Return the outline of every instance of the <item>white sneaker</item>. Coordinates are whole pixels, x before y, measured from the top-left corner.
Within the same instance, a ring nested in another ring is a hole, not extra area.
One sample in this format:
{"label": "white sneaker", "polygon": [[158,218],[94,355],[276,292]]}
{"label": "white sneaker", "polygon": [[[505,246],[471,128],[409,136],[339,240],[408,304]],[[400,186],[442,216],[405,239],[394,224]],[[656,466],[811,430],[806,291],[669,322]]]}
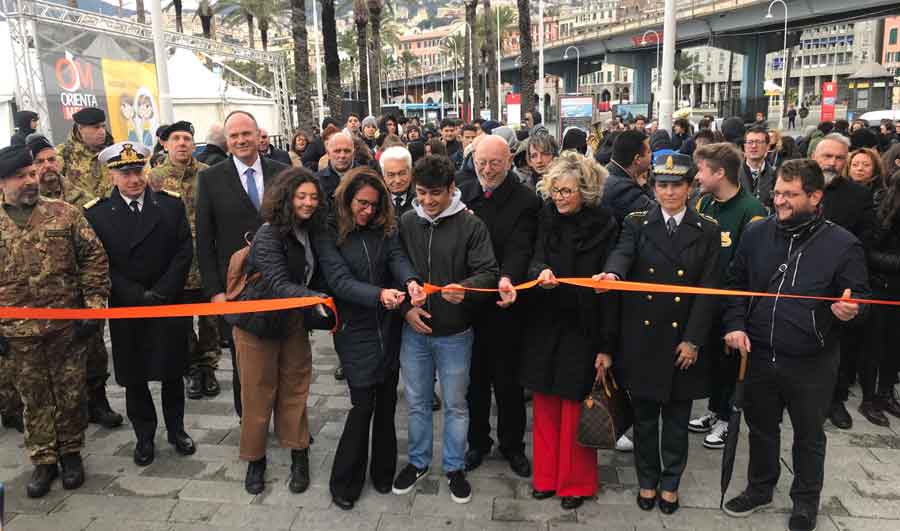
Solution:
{"label": "white sneaker", "polygon": [[627,435],[622,435],[617,441],[615,447],[616,450],[622,452],[632,452],[634,448],[634,445],[631,439],[628,438]]}
{"label": "white sneaker", "polygon": [[709,410],[707,413],[698,418],[690,420],[688,425],[689,431],[696,433],[706,433],[710,431],[718,419],[717,415]]}
{"label": "white sneaker", "polygon": [[728,421],[721,421],[716,422],[709,434],[704,439],[703,446],[709,449],[720,449],[724,448],[728,434]]}

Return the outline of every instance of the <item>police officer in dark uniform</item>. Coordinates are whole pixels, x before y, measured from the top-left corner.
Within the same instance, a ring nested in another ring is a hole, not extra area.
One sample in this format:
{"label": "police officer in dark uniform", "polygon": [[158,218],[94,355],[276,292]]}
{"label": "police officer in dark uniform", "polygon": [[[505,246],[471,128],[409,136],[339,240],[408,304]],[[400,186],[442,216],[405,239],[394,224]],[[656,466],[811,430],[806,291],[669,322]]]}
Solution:
{"label": "police officer in dark uniform", "polygon": [[[643,510],[651,510],[658,499],[661,512],[670,514],[678,510],[678,487],[687,461],[688,431],[692,401],[707,396],[708,372],[704,359],[699,356],[713,320],[717,301],[711,297],[655,293],[630,292],[621,294],[620,335],[613,365],[619,380],[630,393],[634,411],[635,463],[640,489],[637,502]],[[659,283],[715,288],[719,280],[720,232],[716,221],[687,207],[686,203],[690,192],[691,158],[680,154],[659,154],[654,161],[653,189],[659,205],[648,211],[631,213],[625,217],[619,240],[598,279]]]}
{"label": "police officer in dark uniform", "polygon": [[[115,185],[109,197],[85,204],[86,215],[109,255],[112,284],[109,307],[173,304],[182,294],[193,255],[193,242],[183,203],[177,193],[163,191],[155,192],[148,186],[143,171],[150,153],[149,148],[137,143],[121,142],[104,149],[97,157],[108,169]],[[169,441],[182,456],[195,453],[194,441],[184,432],[184,389],[182,381],[188,367],[188,340],[192,320],[180,318],[112,319],[110,326],[115,374],[118,383],[126,388],[126,410],[137,437],[133,460],[140,466],[150,465],[154,458],[154,441],[157,425],[157,416],[148,385],[149,381],[162,381],[162,408]]]}

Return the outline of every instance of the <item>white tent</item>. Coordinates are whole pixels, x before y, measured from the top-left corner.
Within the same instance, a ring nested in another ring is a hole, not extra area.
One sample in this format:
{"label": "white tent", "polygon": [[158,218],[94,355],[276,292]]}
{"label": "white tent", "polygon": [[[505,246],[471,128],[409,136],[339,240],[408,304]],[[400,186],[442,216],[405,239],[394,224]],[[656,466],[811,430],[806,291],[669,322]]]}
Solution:
{"label": "white tent", "polygon": [[252,113],[260,125],[272,132],[280,131],[279,114],[274,100],[253,95],[227,83],[217,74],[209,70],[193,52],[183,49],[177,49],[168,60],[169,79],[175,120],[189,120],[198,132],[198,141],[202,141],[205,133],[211,124],[222,121],[231,111],[240,109]]}
{"label": "white tent", "polygon": [[[0,147],[7,146],[14,130],[12,109],[15,95],[15,75],[0,75]],[[10,73],[13,72],[13,60],[10,48],[10,40],[7,21],[4,21],[0,23],[0,50],[4,50],[0,55],[0,72]]]}

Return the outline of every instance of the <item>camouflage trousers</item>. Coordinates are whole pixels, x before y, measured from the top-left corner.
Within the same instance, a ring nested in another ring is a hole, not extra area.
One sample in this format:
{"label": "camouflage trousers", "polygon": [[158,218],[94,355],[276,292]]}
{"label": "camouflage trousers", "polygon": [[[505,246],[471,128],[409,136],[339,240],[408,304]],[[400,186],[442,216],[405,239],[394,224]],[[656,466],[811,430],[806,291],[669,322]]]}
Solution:
{"label": "camouflage trousers", "polygon": [[50,464],[58,462],[60,456],[81,451],[84,445],[84,432],[87,426],[87,403],[85,399],[86,381],[86,353],[85,342],[75,340],[73,325],[39,337],[9,339],[16,376],[16,386],[24,406],[25,444],[33,464]]}
{"label": "camouflage trousers", "polygon": [[[206,368],[216,370],[218,367],[219,357],[221,353],[219,342],[219,336],[217,316],[198,316],[197,321],[197,332],[192,328],[188,338],[189,344],[189,369],[192,373],[195,369]],[[181,304],[209,302],[199,289],[197,290],[185,290]]]}
{"label": "camouflage trousers", "polygon": [[105,388],[106,383],[109,376],[109,357],[104,338],[104,331],[106,323],[104,320],[99,331],[86,340],[86,373],[87,389],[90,396]]}
{"label": "camouflage trousers", "polygon": [[7,416],[22,416],[23,405],[15,386],[15,366],[11,354],[5,357],[0,357],[0,414]]}

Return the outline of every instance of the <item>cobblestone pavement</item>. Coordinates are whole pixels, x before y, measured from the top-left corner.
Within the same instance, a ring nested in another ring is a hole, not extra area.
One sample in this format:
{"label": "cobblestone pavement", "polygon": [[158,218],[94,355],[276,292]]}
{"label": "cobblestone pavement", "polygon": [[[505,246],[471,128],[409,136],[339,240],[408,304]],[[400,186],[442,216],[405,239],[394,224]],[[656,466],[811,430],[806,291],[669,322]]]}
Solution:
{"label": "cobblestone pavement", "polygon": [[[167,442],[162,427],[157,435],[157,458],[152,465],[141,469],[132,462],[134,435],[127,424],[116,431],[89,427],[85,455],[88,480],[79,490],[65,491],[57,480],[50,495],[38,500],[27,499],[24,488],[31,472],[19,433],[0,429],[0,480],[6,485],[6,531],[46,530],[187,531],[224,530],[427,530],[436,529],[533,530],[637,530],[684,529],[772,530],[786,529],[790,501],[788,491],[791,480],[790,429],[783,434],[783,471],[772,508],[745,519],[731,519],[718,510],[720,452],[703,449],[701,436],[691,435],[690,457],[680,492],[682,509],[670,517],[635,507],[636,481],[631,455],[607,451],[598,454],[601,487],[596,498],[575,511],[562,510],[557,500],[531,500],[529,482],[514,475],[503,460],[493,457],[469,476],[474,488],[474,499],[465,506],[451,502],[440,468],[440,447],[435,450],[435,466],[430,476],[407,496],[380,495],[367,486],[354,510],[346,512],[332,506],[327,484],[336,445],[350,403],[345,384],[332,379],[337,359],[327,334],[314,334],[314,377],[309,401],[311,429],[316,438],[311,450],[312,485],[306,493],[294,496],[288,489],[290,454],[271,441],[266,491],[254,497],[243,490],[244,464],[237,459],[239,427],[231,405],[230,366],[225,358],[218,374],[224,391],[215,399],[187,400],[186,426],[199,445],[195,456],[179,457]],[[893,419],[894,429],[873,426],[855,412],[858,396],[848,404],[854,419],[854,430],[843,432],[829,427],[826,479],[818,530],[897,531],[900,527],[900,431],[900,421]],[[733,495],[745,484],[747,460],[746,430],[744,426],[731,491]],[[397,416],[401,467],[406,461],[406,404],[401,395]],[[124,392],[109,379],[112,408],[124,413]],[[705,406],[705,401],[694,404],[697,412]],[[158,386],[153,389],[158,405]],[[531,454],[530,433],[527,452]]]}

